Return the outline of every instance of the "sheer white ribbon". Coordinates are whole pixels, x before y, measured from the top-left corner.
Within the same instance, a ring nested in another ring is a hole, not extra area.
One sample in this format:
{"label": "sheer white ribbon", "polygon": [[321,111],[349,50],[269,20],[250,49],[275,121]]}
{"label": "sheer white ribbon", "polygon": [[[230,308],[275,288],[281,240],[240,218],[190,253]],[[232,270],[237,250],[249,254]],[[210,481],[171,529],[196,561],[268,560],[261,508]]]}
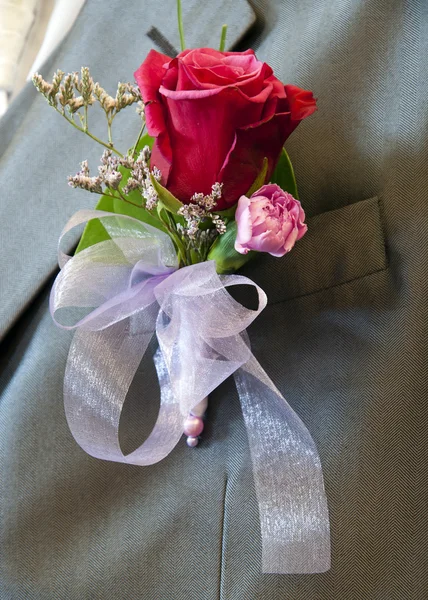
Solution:
{"label": "sheer white ribbon", "polygon": [[[62,269],[52,289],[50,309],[57,324],[66,328],[77,328],[69,353],[64,384],[65,411],[72,434],[85,451],[98,458],[140,465],[155,464],[171,452],[182,435],[184,417],[230,375],[234,374],[247,430],[260,515],[264,572],[287,573],[306,573],[323,572],[330,567],[329,519],[320,461],[315,445],[307,429],[274,385],[252,354],[245,330],[266,306],[266,295],[255,283],[242,276],[219,276],[212,261],[178,269],[176,254],[171,239],[163,232],[132,218],[99,211],[81,211],[72,216],[60,239],[72,228],[92,219],[100,219],[111,239],[89,247],[71,258],[60,251],[59,262]],[[160,345],[154,357],[162,395],[157,422],[147,440],[134,452],[124,455],[120,447],[118,435],[120,415],[131,383],[154,332]],[[227,291],[227,287],[240,284],[252,285],[258,293],[259,307],[253,311],[236,302]],[[58,312],[72,309],[91,309],[87,315],[68,325],[58,323]]]}

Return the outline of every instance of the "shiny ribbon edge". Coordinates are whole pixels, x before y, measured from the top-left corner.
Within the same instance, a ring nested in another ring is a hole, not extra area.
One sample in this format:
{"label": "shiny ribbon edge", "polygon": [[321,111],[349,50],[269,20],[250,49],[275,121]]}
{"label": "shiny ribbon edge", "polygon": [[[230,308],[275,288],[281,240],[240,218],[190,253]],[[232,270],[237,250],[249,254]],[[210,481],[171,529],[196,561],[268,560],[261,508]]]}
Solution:
{"label": "shiny ribbon edge", "polygon": [[[105,327],[93,331],[85,329],[89,319],[70,327],[62,325],[55,320],[56,293],[62,271],[58,276],[51,293],[51,310],[56,324],[65,328],[79,327],[73,337],[68,357],[64,382],[64,401],[67,420],[73,437],[88,454],[101,459],[139,465],[149,465],[160,461],[172,451],[182,436],[183,418],[197,401],[183,407],[171,381],[168,354],[162,334],[162,321],[165,316],[165,290],[176,277],[181,284],[183,271],[193,269],[196,279],[213,276],[206,269],[214,269],[214,263],[202,263],[176,271],[176,265],[163,265],[165,272],[160,274],[153,289],[145,292],[152,295],[142,310],[137,310]],[[321,465],[315,444],[305,426],[272,382],[250,351],[245,328],[266,306],[266,295],[253,281],[241,276],[215,276],[223,290],[230,285],[245,284],[254,286],[259,296],[259,309],[249,312],[246,326],[232,336],[240,348],[241,360],[231,364],[229,371],[221,374],[221,380],[234,373],[248,437],[260,517],[262,541],[262,570],[266,573],[311,573],[324,572],[330,568],[329,518]],[[120,415],[128,390],[155,331],[160,344],[154,358],[161,394],[158,419],[150,435],[142,445],[130,454],[124,455],[120,447],[118,435]],[[80,211],[70,219],[60,239],[75,226],[96,218],[105,225],[107,216],[117,221],[119,215],[97,211]],[[171,243],[167,235],[131,217],[120,216],[120,224],[125,219],[167,245]],[[59,250],[59,263],[63,268],[77,257],[68,256]],[[238,304],[225,292],[232,303]]]}

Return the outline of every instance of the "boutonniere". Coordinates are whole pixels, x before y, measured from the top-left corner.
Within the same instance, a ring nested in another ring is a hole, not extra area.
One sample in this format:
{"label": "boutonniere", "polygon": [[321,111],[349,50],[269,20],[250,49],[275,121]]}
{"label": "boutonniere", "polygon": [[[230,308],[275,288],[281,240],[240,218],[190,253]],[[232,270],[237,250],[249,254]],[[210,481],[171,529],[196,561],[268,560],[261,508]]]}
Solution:
{"label": "boutonniere", "polygon": [[[177,3],[182,50],[174,59],[152,50],[135,73],[136,84],[120,83],[113,97],[83,67],[80,74],[56,72],[51,83],[36,74],[32,80],[51,106],[71,124],[104,147],[97,173],[92,174],[86,160],[77,174],[69,177],[69,184],[101,196],[95,210],[81,210],[71,218],[60,237],[59,272],[51,293],[51,313],[58,326],[76,330],[68,357],[64,383],[65,410],[71,432],[82,448],[96,458],[148,466],[166,457],[185,434],[188,446],[197,446],[202,436],[209,394],[231,374],[235,377],[248,435],[261,523],[264,572],[305,573],[326,571],[330,563],[329,522],[320,460],[309,432],[252,354],[246,329],[266,306],[266,293],[249,279],[233,273],[261,251],[282,258],[307,231],[291,163],[283,145],[296,126],[317,109],[312,93],[277,80],[270,66],[258,59],[253,51],[224,52],[226,26],[222,31],[220,49],[185,49],[180,2]],[[134,376],[154,334],[159,344],[154,359],[160,386],[161,403],[157,422],[147,440],[133,453],[124,456],[117,438],[121,411]],[[117,114],[134,104],[141,122],[134,146],[127,151],[117,149],[112,135]],[[255,286],[259,301],[258,310],[250,310],[233,299],[227,288],[242,284]],[[96,103],[104,111],[107,123],[106,139],[99,139],[90,129],[90,111]],[[62,238],[78,225],[86,225],[73,257],[62,252]]]}

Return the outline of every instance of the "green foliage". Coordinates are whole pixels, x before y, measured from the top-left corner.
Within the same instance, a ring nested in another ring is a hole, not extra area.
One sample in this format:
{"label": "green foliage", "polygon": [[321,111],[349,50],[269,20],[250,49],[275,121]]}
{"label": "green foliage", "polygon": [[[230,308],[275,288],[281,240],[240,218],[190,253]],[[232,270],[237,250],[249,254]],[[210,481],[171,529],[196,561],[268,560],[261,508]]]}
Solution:
{"label": "green foliage", "polygon": [[152,149],[155,139],[148,134],[146,133],[139,138],[137,143],[134,149],[133,150],[134,155],[139,153],[146,145],[150,147],[150,149]]}
{"label": "green foliage", "polygon": [[155,190],[158,195],[160,203],[170,212],[177,215],[179,209],[184,205],[164,187],[151,175],[151,181],[153,186]]}
{"label": "green foliage", "polygon": [[291,194],[294,198],[299,199],[297,185],[292,165],[289,157],[285,149],[283,148],[278,162],[274,172],[271,178],[271,182],[277,184],[285,191]]}
{"label": "green foliage", "polygon": [[[119,198],[112,198],[107,195],[103,195],[100,199],[95,208],[97,210],[130,216],[149,224],[161,230],[165,230],[161,222],[142,206],[137,206],[142,204],[142,199],[139,191],[132,191],[127,196],[128,200],[135,205],[130,204]],[[75,253],[77,253],[94,244],[110,239],[110,237],[99,220],[93,219],[86,225]],[[152,147],[154,139],[146,133],[139,141],[135,149],[137,153],[146,145]],[[130,174],[129,170],[120,165],[119,170],[123,175],[121,183],[119,187],[122,190],[128,179]]]}
{"label": "green foliage", "polygon": [[236,251],[234,246],[235,244],[237,233],[237,226],[236,221],[230,221],[227,225],[226,232],[218,237],[209,251],[207,259],[216,261],[216,266],[218,274],[223,274],[232,273],[236,271],[257,254],[256,252],[250,252],[247,254],[241,254]]}

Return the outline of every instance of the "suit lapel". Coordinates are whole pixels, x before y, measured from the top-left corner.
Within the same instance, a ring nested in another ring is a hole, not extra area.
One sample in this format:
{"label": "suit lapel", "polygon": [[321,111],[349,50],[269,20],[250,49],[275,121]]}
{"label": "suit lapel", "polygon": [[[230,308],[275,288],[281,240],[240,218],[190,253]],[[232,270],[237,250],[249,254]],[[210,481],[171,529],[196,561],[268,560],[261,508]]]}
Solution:
{"label": "suit lapel", "polygon": [[[56,249],[57,240],[66,221],[78,209],[94,206],[97,198],[67,186],[66,176],[78,170],[80,161],[88,159],[92,170],[96,169],[102,149],[85,136],[69,127],[28,84],[0,122],[0,208],[1,212],[0,231],[1,249],[0,276],[0,340],[57,268]],[[152,47],[165,51],[161,44],[167,43],[172,48],[180,49],[175,16],[176,0],[167,0],[157,3],[131,0],[125,4],[118,0],[106,3],[96,0],[87,0],[69,35],[41,69],[43,75],[48,78],[57,67],[65,71],[74,71],[85,65],[89,66],[95,79],[114,95],[118,81],[132,81],[134,72]],[[228,47],[236,43],[252,25],[255,17],[246,0],[235,1],[232,6],[226,0],[211,5],[195,0],[186,0],[183,7],[187,46],[192,47],[200,45],[218,47],[222,23],[229,24]],[[134,143],[138,124],[132,110],[115,122],[114,137],[117,147],[126,149]],[[103,116],[93,109],[91,128],[102,138],[106,136]],[[76,242],[70,238],[70,246]]]}

